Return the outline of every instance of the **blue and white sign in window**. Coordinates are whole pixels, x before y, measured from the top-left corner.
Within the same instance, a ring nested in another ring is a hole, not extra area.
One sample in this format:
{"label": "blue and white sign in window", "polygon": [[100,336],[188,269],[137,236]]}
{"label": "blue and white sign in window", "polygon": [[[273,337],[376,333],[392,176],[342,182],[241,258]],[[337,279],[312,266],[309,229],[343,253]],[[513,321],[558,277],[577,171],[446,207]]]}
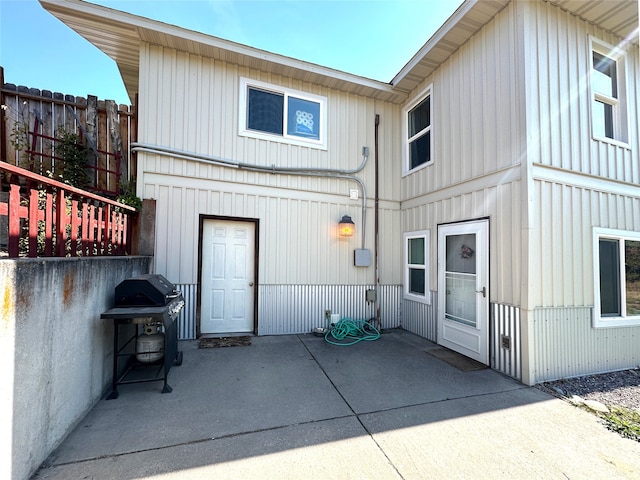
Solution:
{"label": "blue and white sign in window", "polygon": [[326,149],[326,98],[320,96],[292,90],[248,79],[242,77],[240,89],[240,119],[239,131],[240,135],[272,140]]}
{"label": "blue and white sign in window", "polygon": [[319,125],[320,127],[320,103],[290,96],[288,97],[288,129],[287,134],[317,140],[319,140],[320,136]]}

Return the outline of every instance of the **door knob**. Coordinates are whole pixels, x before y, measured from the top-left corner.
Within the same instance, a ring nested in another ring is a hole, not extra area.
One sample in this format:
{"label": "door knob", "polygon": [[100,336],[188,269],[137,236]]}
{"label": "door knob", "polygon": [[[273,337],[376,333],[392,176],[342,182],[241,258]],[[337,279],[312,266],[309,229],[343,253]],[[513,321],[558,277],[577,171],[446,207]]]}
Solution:
{"label": "door knob", "polygon": [[255,286],[254,285],[254,282],[250,282],[249,285],[251,287]]}
{"label": "door knob", "polygon": [[475,291],[478,293],[482,293],[484,298],[486,298],[486,287],[483,287],[482,290]]}

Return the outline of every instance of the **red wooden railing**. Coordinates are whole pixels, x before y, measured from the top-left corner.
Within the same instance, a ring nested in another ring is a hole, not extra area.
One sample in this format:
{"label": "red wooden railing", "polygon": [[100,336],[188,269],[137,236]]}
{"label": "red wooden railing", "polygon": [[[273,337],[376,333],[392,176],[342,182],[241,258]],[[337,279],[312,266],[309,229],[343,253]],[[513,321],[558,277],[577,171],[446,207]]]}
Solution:
{"label": "red wooden railing", "polygon": [[52,256],[56,257],[106,255],[126,255],[131,253],[131,242],[132,218],[137,213],[134,208],[76,188],[0,161],[0,256],[13,258],[22,257]]}

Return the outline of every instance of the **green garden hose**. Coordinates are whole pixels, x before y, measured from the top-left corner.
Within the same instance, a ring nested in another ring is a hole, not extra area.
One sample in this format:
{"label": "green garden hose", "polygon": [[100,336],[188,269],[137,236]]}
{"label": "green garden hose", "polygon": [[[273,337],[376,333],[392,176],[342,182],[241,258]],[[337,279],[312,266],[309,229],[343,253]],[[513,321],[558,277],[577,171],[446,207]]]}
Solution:
{"label": "green garden hose", "polygon": [[380,333],[372,324],[367,321],[358,321],[344,318],[339,321],[330,329],[325,333],[325,341],[333,345],[346,346],[353,345],[361,341],[373,341],[380,338]]}

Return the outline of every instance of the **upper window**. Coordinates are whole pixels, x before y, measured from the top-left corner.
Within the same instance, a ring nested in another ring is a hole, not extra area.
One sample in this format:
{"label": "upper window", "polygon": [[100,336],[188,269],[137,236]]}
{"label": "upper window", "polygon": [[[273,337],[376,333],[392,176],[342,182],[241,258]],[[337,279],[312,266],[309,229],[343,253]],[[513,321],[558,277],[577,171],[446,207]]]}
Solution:
{"label": "upper window", "polygon": [[404,123],[404,174],[433,163],[432,117],[431,112],[432,107],[431,96],[431,85],[418,98],[404,109],[404,114],[405,118]]}
{"label": "upper window", "polygon": [[239,131],[242,135],[322,148],[326,148],[326,98],[311,94],[300,92],[242,78],[240,89],[240,120]]}
{"label": "upper window", "polygon": [[625,56],[616,48],[608,45],[595,39],[591,39],[591,57],[592,127],[593,137],[599,139],[606,139],[618,141],[625,143],[628,141],[627,134],[626,90],[625,77]]}
{"label": "upper window", "polygon": [[609,326],[640,325],[640,232],[631,232],[603,229],[594,229],[594,242],[596,246],[594,271],[596,288],[594,326],[598,327]]}
{"label": "upper window", "polygon": [[424,303],[430,303],[429,276],[429,265],[428,258],[430,238],[428,229],[424,231],[410,232],[404,234],[404,239],[405,249],[404,254],[405,258],[404,285],[404,298]]}

